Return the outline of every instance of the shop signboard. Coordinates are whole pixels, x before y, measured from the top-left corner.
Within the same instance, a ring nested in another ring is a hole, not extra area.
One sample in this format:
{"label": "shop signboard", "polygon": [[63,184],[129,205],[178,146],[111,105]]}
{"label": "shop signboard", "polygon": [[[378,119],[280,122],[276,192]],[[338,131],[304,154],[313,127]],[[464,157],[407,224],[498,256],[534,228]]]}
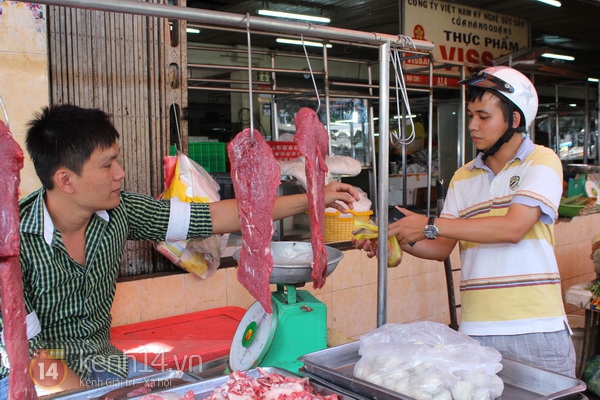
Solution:
{"label": "shop signboard", "polygon": [[[432,53],[434,64],[475,65],[492,65],[494,59],[528,48],[530,44],[530,34],[529,21],[519,17],[491,12],[487,10],[464,6],[449,2],[429,0],[404,0],[404,18],[405,34],[413,38],[433,42],[435,46]],[[414,84],[429,84],[428,73],[422,70],[430,64],[427,57],[407,59],[405,63],[406,70]],[[449,87],[458,86],[458,78],[460,74],[460,68],[456,66],[449,66],[434,69],[434,86]],[[411,76],[411,70],[418,76]]]}

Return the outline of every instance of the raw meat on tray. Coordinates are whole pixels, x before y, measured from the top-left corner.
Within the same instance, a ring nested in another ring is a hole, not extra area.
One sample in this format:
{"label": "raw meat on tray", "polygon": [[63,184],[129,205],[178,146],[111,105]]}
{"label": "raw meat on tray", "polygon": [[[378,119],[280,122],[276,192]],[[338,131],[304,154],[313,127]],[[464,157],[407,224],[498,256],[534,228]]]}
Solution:
{"label": "raw meat on tray", "polygon": [[324,241],[324,224],[325,210],[324,197],[325,179],[328,169],[326,162],[329,137],[326,130],[315,111],[306,107],[300,109],[295,117],[295,123],[296,131],[294,139],[298,146],[300,152],[305,158],[305,167],[307,182],[307,191],[309,202],[309,212],[311,236],[311,242],[313,253],[312,271],[311,275],[314,289],[322,288],[325,284],[327,273],[327,254]]}
{"label": "raw meat on tray", "polygon": [[258,399],[299,400],[337,400],[338,396],[334,394],[322,396],[318,394],[307,378],[291,376],[285,377],[275,372],[270,373],[258,367],[260,376],[256,378],[249,376],[245,371],[236,371],[230,374],[230,380],[214,390],[206,400],[225,400]]}
{"label": "raw meat on tray", "polygon": [[269,282],[270,275],[273,268],[273,260],[270,248],[273,232],[273,214],[275,199],[280,181],[280,169],[269,145],[256,129],[252,135],[250,129],[246,129],[241,132],[226,146],[231,164],[231,176],[237,201],[242,237],[242,245],[237,273],[238,280],[261,305],[267,313],[272,313],[271,296]]}
{"label": "raw meat on tray", "polygon": [[11,370],[9,377],[9,387],[8,398],[22,400],[37,399],[35,388],[29,375],[30,357],[25,318],[26,314],[22,281],[22,273],[19,260],[20,242],[19,226],[20,222],[20,210],[18,200],[18,193],[20,181],[20,171],[23,167],[24,154],[21,148],[13,138],[5,124],[0,120],[0,187],[0,234],[0,294],[2,306],[3,326],[3,334]]}

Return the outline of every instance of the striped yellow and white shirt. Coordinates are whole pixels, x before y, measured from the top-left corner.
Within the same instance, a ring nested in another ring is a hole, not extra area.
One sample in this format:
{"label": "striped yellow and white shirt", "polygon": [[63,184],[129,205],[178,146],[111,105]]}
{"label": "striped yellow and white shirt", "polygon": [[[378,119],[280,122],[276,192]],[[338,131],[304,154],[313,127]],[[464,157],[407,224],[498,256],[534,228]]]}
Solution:
{"label": "striped yellow and white shirt", "polygon": [[460,330],[469,335],[509,335],[539,332],[551,332],[564,329],[566,318],[562,298],[559,272],[553,248],[554,244],[553,224],[557,217],[557,209],[562,193],[562,168],[560,160],[551,149],[536,145],[526,137],[515,157],[496,175],[483,163],[480,156],[457,171],[451,181],[441,217],[466,219],[506,215],[509,205],[517,203],[540,208],[543,214],[528,234],[517,244],[504,243],[484,244],[463,240],[459,241],[461,256],[461,319]]}

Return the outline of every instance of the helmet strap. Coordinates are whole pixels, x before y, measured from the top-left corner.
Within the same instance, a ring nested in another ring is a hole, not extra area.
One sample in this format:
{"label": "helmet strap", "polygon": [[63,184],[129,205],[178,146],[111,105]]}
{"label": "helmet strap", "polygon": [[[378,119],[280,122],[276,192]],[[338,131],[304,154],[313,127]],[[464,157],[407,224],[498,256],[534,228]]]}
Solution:
{"label": "helmet strap", "polygon": [[501,146],[509,141],[512,137],[515,132],[514,128],[508,128],[502,136],[487,150],[481,150],[482,156],[482,160],[485,161],[488,157],[493,155],[499,150]]}
{"label": "helmet strap", "polygon": [[504,144],[510,141],[514,133],[519,132],[525,132],[525,129],[521,127],[514,128],[512,127],[513,123],[513,113],[511,112],[507,118],[508,122],[508,127],[504,134],[487,150],[481,150],[482,156],[482,160],[485,161],[490,156],[494,155],[500,148]]}

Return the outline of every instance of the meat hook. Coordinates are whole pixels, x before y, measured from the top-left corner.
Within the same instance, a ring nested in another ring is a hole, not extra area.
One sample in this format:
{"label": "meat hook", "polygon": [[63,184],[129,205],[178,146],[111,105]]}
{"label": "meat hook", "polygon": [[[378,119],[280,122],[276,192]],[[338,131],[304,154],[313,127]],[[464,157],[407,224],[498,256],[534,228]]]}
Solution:
{"label": "meat hook", "polygon": [[321,106],[321,102],[316,83],[314,75],[308,54],[304,40],[304,36],[302,34],[301,37],[301,41],[305,55],[307,62],[310,74],[313,84],[318,103],[317,109],[316,111],[317,115],[319,111]]}

